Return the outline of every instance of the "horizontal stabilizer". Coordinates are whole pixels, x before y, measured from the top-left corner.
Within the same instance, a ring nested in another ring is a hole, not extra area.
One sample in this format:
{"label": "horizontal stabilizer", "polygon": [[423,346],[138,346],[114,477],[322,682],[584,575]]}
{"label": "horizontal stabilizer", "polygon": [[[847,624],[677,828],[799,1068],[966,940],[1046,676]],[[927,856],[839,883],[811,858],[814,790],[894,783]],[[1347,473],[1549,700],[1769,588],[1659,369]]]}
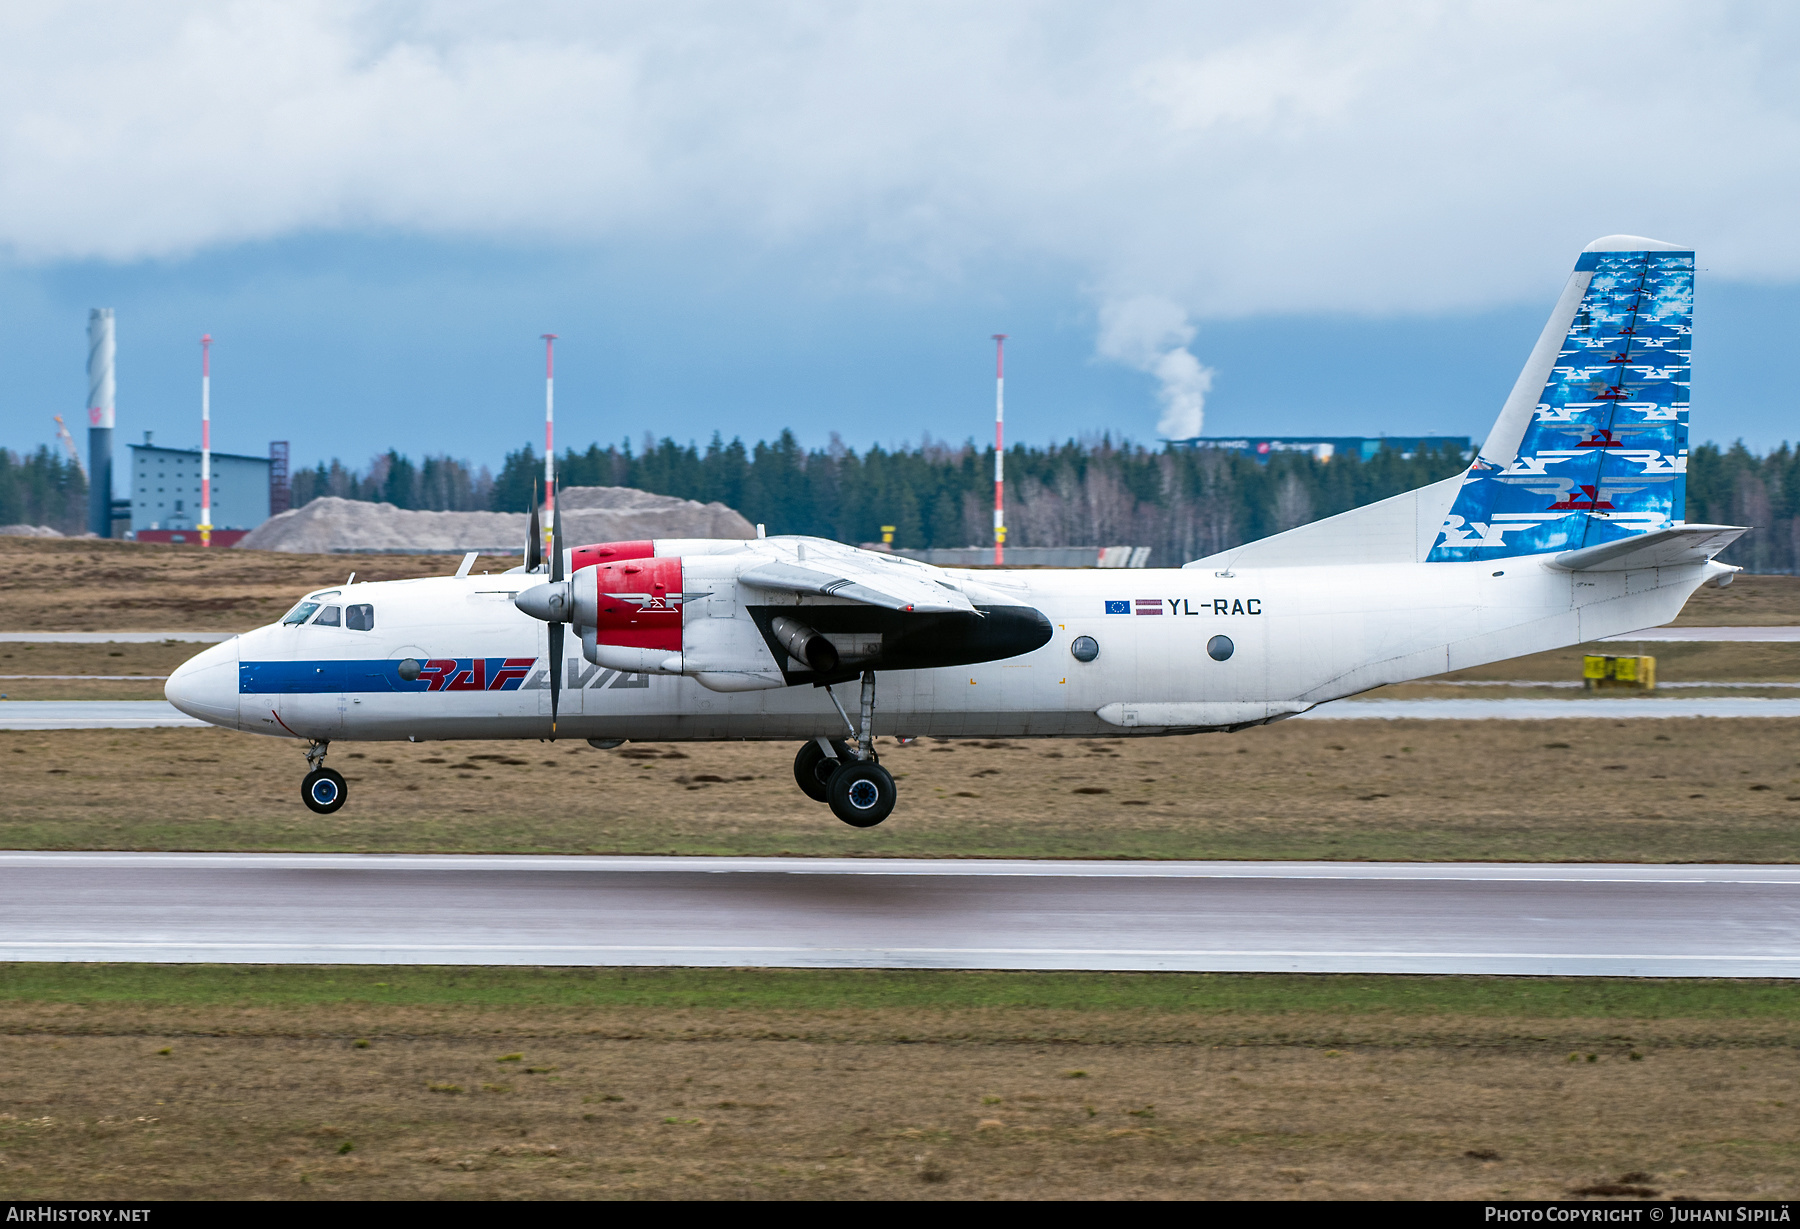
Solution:
{"label": "horizontal stabilizer", "polygon": [[739,583],[767,589],[834,597],[899,611],[927,613],[973,613],[973,605],[962,593],[911,575],[876,574],[873,568],[843,565],[842,561],[832,560],[833,572],[780,562],[765,563],[739,574]]}
{"label": "horizontal stabilizer", "polygon": [[1745,527],[1701,524],[1676,526],[1560,553],[1551,561],[1553,566],[1570,571],[1620,571],[1680,566],[1707,562],[1749,530]]}

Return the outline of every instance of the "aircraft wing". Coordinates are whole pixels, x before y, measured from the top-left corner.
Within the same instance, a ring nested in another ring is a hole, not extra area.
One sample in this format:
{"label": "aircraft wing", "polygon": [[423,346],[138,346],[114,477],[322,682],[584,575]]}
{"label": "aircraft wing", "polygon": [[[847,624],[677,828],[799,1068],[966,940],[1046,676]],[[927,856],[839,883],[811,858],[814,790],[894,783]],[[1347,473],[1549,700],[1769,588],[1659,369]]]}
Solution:
{"label": "aircraft wing", "polygon": [[973,605],[964,594],[930,578],[930,574],[871,566],[853,558],[835,557],[818,561],[820,566],[774,561],[760,564],[739,574],[738,583],[780,592],[828,596],[904,612],[931,613],[976,613]]}
{"label": "aircraft wing", "polygon": [[1552,561],[1553,566],[1570,571],[1621,571],[1705,563],[1747,531],[1744,527],[1699,524],[1675,526],[1558,554]]}

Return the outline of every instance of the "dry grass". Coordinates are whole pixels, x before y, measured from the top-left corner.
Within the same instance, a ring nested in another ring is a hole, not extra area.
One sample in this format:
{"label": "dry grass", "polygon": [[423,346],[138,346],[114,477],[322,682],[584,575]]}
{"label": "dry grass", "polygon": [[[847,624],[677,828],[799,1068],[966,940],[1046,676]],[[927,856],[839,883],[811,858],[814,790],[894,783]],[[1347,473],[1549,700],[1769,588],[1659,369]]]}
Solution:
{"label": "dry grass", "polygon": [[1457,722],[1289,722],[1236,734],[1136,740],[923,742],[904,748],[883,741],[882,756],[901,784],[901,807],[881,828],[853,831],[799,795],[792,781],[790,744],[633,744],[612,753],[558,743],[337,744],[329,759],[350,780],[350,804],[329,818],[304,810],[297,795],[303,762],[297,742],[212,730],[0,732],[0,770],[7,782],[0,848],[393,850],[848,855],[1800,862],[1800,766],[1793,720]]}
{"label": "dry grass", "polygon": [[1702,588],[1691,597],[1682,613],[1675,621],[1675,626],[1754,626],[1789,625],[1800,622],[1800,576],[1749,576],[1741,574],[1725,589]]}
{"label": "dry grass", "polygon": [[[307,555],[235,550],[203,552],[196,548],[108,541],[0,538],[0,630],[244,630],[276,620],[304,591],[338,581],[353,570],[366,581],[449,574],[460,556]],[[1681,625],[1764,625],[1800,623],[1800,577],[1742,575],[1728,589],[1702,589],[1692,597],[1677,623]],[[71,601],[70,576],[80,577],[82,593],[101,595],[100,600]],[[479,567],[500,570],[514,561],[484,558]]]}
{"label": "dry grass", "polygon": [[[353,570],[365,581],[451,574],[461,556],[304,555],[234,550],[203,551],[193,548],[115,541],[0,538],[0,628],[17,631],[202,630],[242,631],[277,620],[304,591],[340,581]],[[515,561],[483,559],[479,567],[501,570]]]}
{"label": "dry grass", "polygon": [[[260,1001],[250,974],[236,1004],[4,1001],[0,1013],[0,1198],[1556,1198],[1625,1178],[1663,1193],[1716,1198],[1793,1198],[1800,1187],[1800,1053],[1791,1015],[1702,1019],[1511,1014],[1492,1008],[1442,1013],[1031,1008],[627,1006],[301,1004]],[[1332,993],[1409,979],[1318,979]],[[713,978],[804,980],[808,974],[714,971]],[[1008,976],[933,974],[947,987]],[[455,974],[474,996],[484,974],[465,970]],[[657,979],[654,970],[600,976]]]}

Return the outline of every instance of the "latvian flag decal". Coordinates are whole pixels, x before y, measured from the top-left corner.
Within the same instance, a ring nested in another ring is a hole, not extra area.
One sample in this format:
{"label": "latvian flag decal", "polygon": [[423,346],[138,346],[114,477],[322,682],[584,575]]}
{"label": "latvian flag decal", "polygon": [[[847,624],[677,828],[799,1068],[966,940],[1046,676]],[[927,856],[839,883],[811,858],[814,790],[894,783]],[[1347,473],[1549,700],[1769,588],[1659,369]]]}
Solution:
{"label": "latvian flag decal", "polygon": [[1157,597],[1150,599],[1136,599],[1135,606],[1135,613],[1139,615],[1161,615],[1163,611],[1163,601]]}

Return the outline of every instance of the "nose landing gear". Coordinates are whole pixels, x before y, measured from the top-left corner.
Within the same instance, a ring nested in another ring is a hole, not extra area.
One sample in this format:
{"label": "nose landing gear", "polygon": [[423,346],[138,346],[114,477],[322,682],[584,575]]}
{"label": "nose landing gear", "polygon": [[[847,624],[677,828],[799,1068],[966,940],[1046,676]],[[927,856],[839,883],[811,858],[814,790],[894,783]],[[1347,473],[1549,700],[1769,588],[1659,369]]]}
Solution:
{"label": "nose landing gear", "polygon": [[897,801],[897,789],[891,774],[880,766],[873,748],[872,724],[875,701],[875,672],[866,670],[862,677],[861,730],[855,728],[828,687],[827,692],[853,733],[854,746],[842,739],[815,738],[802,745],[795,758],[794,773],[799,788],[812,800],[826,803],[840,820],[857,828],[873,827],[889,817]]}
{"label": "nose landing gear", "polygon": [[340,809],[347,799],[347,786],[342,776],[334,770],[324,767],[323,762],[328,749],[328,741],[314,740],[309,747],[306,757],[311,769],[302,780],[302,798],[309,809],[320,814],[331,814]]}

